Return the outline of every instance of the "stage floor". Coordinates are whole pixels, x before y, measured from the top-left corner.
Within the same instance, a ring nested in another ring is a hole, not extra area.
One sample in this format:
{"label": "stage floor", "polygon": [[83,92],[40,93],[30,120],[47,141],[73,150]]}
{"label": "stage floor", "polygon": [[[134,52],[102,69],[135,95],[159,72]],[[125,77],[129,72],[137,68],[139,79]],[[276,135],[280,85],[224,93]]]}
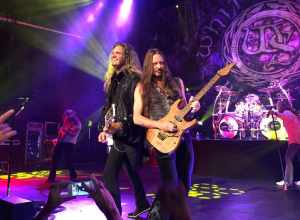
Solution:
{"label": "stage floor", "polygon": [[[188,201],[190,205],[192,214],[194,220],[202,219],[219,220],[250,220],[254,219],[259,220],[277,219],[294,220],[299,219],[300,213],[299,205],[300,203],[300,189],[294,188],[286,192],[281,190],[275,186],[275,181],[243,179],[233,179],[213,177],[204,177],[193,175],[193,185],[189,193],[189,197]],[[18,173],[13,176],[11,188],[11,195],[14,195],[37,202],[43,202],[47,199],[48,187],[45,183],[48,171],[37,171],[35,172]],[[70,219],[74,220],[79,219],[105,219],[104,215],[102,214],[91,199],[86,197],[77,197],[77,199],[66,202],[60,212],[53,214],[51,219]],[[151,201],[159,183],[157,168],[146,166],[141,171],[142,177],[149,200]],[[134,209],[134,200],[132,190],[126,175],[122,174],[120,179],[122,191],[122,197],[123,216],[126,220],[127,213]],[[0,196],[4,198],[6,187],[6,176],[0,176]],[[85,178],[89,176],[90,172],[86,171],[79,171],[80,178]],[[58,181],[68,179],[66,175],[63,172],[58,175]],[[101,172],[96,174],[100,176]]]}

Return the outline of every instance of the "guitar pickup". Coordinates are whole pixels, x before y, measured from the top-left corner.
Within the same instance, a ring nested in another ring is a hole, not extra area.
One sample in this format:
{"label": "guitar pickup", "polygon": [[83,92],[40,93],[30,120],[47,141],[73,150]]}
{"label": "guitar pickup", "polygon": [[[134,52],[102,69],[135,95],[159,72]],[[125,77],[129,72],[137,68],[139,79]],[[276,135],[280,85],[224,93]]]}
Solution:
{"label": "guitar pickup", "polygon": [[159,132],[158,134],[158,138],[163,141],[164,140],[167,138],[167,135],[163,133]]}
{"label": "guitar pickup", "polygon": [[180,122],[184,121],[183,120],[181,116],[177,116],[177,114],[175,117],[176,121]]}

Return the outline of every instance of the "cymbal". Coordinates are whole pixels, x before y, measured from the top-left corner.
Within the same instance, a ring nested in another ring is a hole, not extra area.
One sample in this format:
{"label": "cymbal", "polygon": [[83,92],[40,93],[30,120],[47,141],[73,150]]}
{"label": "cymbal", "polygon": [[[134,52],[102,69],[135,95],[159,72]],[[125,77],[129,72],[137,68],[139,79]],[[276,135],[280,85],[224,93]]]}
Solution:
{"label": "cymbal", "polygon": [[292,97],[286,98],[288,97],[283,96],[282,97],[278,97],[272,98],[276,101],[281,100],[286,100],[295,101],[296,99]]}
{"label": "cymbal", "polygon": [[286,79],[282,79],[284,80],[275,80],[271,81],[268,87],[259,89],[259,91],[264,92],[272,92],[280,89],[280,86],[285,86],[288,82],[288,80]]}
{"label": "cymbal", "polygon": [[229,88],[225,86],[217,85],[216,87],[215,85],[215,90],[219,92],[225,93],[229,95],[237,95],[239,94],[235,91],[230,90]]}
{"label": "cymbal", "polygon": [[239,95],[239,93],[235,91],[222,91],[222,94],[226,94],[231,96],[235,96]]}
{"label": "cymbal", "polygon": [[278,87],[268,87],[264,88],[258,89],[258,91],[268,93],[273,92],[279,89]]}
{"label": "cymbal", "polygon": [[216,85],[215,88],[216,91],[221,92],[219,91],[226,92],[224,91],[229,91],[231,90],[227,87],[222,85]]}

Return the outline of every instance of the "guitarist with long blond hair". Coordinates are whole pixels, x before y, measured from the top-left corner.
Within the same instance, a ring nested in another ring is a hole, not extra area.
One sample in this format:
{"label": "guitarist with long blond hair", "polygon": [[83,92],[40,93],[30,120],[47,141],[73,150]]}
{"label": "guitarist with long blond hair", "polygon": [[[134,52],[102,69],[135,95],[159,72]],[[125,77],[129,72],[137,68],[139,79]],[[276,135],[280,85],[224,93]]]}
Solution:
{"label": "guitarist with long blond hair", "polygon": [[[99,142],[106,143],[112,135],[112,143],[104,169],[103,174],[104,184],[112,195],[120,213],[122,213],[121,200],[118,176],[123,165],[126,169],[129,177],[133,186],[136,203],[136,210],[128,214],[128,218],[135,218],[139,215],[147,211],[149,207],[149,203],[146,199],[144,188],[137,170],[141,155],[140,153],[143,146],[143,141],[144,133],[142,128],[134,124],[132,115],[133,113],[134,91],[137,84],[140,79],[141,69],[138,58],[133,48],[126,44],[122,43],[116,43],[113,47],[111,53],[107,72],[106,72],[104,85],[107,97],[107,100],[102,112],[100,119],[100,132],[98,138]],[[113,120],[107,119],[110,111],[114,118]],[[105,121],[111,121],[105,124]]]}
{"label": "guitarist with long blond hair", "polygon": [[[169,112],[171,106],[177,99],[181,98],[183,106],[187,104],[185,96],[185,90],[183,82],[180,78],[172,77],[165,59],[165,57],[159,49],[149,49],[145,56],[143,67],[143,74],[141,82],[136,86],[134,97],[134,123],[147,128],[156,128],[166,132],[175,133],[178,129],[175,124],[169,121],[157,121]],[[180,181],[183,183],[187,193],[191,185],[191,177],[193,168],[194,158],[193,148],[190,134],[186,131],[177,149],[171,153],[162,153],[156,150],[156,157],[159,166],[161,178],[163,184],[176,184]],[[193,112],[199,111],[200,107],[199,101],[193,101],[191,104]]]}

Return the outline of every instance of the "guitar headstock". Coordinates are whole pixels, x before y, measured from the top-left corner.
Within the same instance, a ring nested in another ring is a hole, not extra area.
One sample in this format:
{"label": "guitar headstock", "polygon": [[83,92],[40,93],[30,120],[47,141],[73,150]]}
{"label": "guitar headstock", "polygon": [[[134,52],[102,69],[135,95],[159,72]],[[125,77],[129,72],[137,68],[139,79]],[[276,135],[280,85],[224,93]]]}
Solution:
{"label": "guitar headstock", "polygon": [[218,70],[217,74],[220,76],[224,76],[228,75],[230,71],[235,65],[235,63],[229,63],[231,64],[226,64],[226,66],[219,70]]}

